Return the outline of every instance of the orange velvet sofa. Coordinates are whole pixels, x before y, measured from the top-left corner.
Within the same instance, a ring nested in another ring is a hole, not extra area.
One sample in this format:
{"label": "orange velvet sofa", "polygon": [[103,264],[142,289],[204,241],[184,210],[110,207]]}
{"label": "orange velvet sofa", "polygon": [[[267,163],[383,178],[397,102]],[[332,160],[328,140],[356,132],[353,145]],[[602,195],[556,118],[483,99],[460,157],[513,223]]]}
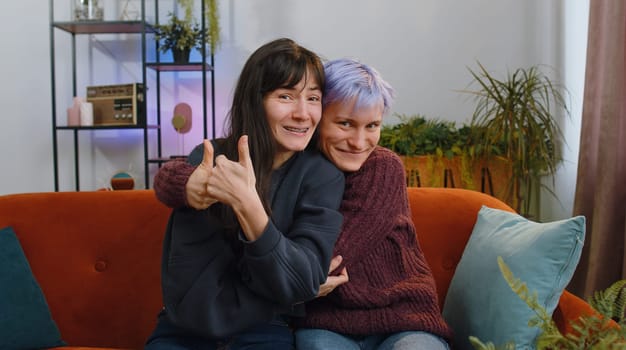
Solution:
{"label": "orange velvet sofa", "polygon": [[[33,272],[45,295],[52,315],[68,348],[95,347],[117,349],[142,349],[145,340],[152,330],[161,306],[160,273],[160,259],[163,235],[170,210],[158,202],[151,190],[72,192],[18,194],[0,196],[0,227],[13,226]],[[413,217],[421,244],[435,276],[440,300],[442,304],[455,269],[471,232],[479,209],[484,204],[490,207],[511,210],[507,205],[497,199],[481,193],[467,190],[444,188],[408,188]],[[567,329],[567,320],[592,311],[587,303],[566,291],[562,296],[554,317],[561,329]]]}

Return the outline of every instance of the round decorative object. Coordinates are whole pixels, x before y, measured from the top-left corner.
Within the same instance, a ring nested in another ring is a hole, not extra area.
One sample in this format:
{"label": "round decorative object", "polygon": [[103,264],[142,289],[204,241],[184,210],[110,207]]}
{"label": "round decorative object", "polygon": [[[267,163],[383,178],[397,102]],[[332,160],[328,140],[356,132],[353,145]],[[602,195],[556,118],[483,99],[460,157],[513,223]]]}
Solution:
{"label": "round decorative object", "polygon": [[186,120],[184,116],[180,115],[174,115],[172,119],[172,124],[176,131],[177,130],[178,131],[183,129],[184,128],[186,124]]}
{"label": "round decorative object", "polygon": [[111,178],[111,187],[115,190],[130,190],[134,189],[134,181],[133,177],[129,174],[125,172],[120,172],[116,174]]}
{"label": "round decorative object", "polygon": [[192,110],[190,105],[186,103],[180,103],[175,106],[171,122],[174,129],[180,134],[184,134],[190,131],[192,126]]}

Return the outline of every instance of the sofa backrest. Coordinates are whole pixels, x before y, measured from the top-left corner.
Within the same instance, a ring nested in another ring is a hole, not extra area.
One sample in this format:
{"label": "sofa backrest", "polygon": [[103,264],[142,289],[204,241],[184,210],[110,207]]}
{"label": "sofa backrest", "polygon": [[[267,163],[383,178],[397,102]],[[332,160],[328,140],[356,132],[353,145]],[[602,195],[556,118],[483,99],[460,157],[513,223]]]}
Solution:
{"label": "sofa backrest", "polygon": [[483,204],[492,208],[507,210],[513,212],[513,209],[503,202],[496,198],[480,192],[462,189],[444,188],[408,187],[409,202],[419,243],[431,268],[436,282],[440,308],[442,309],[446,294],[457,265],[462,255],[465,246],[471,234],[476,221],[478,212]]}
{"label": "sofa backrest", "polygon": [[149,190],[129,191],[71,192],[21,194],[0,196],[0,228],[8,226],[13,227],[37,280],[41,287],[63,338],[69,345],[129,348],[140,349],[156,323],[156,317],[161,308],[160,267],[162,240],[170,210],[156,200],[154,193]]}
{"label": "sofa backrest", "polygon": [[[157,201],[152,190],[69,192],[22,194],[0,196],[0,227],[12,226],[18,237],[35,275],[44,292],[53,316],[65,341],[74,346],[95,346],[140,349],[153,328],[161,306],[160,271],[162,240],[170,210]],[[441,308],[453,274],[471,233],[479,210],[482,205],[513,211],[509,206],[495,198],[475,191],[445,188],[408,188],[409,201],[419,241],[435,277]]]}

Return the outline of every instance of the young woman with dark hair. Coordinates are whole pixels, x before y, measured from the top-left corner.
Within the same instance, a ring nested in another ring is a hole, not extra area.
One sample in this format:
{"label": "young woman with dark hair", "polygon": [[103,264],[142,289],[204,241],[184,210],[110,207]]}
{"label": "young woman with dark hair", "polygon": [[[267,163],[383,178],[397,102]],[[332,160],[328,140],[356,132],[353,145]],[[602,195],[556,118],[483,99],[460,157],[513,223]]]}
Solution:
{"label": "young woman with dark hair", "polygon": [[145,345],[147,349],[294,349],[293,335],[287,324],[288,317],[302,313],[303,302],[315,298],[320,284],[326,280],[333,247],[343,219],[338,210],[344,187],[344,175],[315,149],[306,149],[321,117],[322,92],[326,81],[319,56],[288,39],[279,39],[263,45],[252,54],[244,66],[237,84],[229,117],[228,133],[225,138],[205,142],[193,149],[186,162],[162,168],[155,177],[155,190],[160,199],[168,193],[160,186],[165,178],[194,178],[197,188],[187,188],[197,205],[176,207],[172,212],[164,240],[162,263],[162,284],[164,307],[159,315],[157,327]]}

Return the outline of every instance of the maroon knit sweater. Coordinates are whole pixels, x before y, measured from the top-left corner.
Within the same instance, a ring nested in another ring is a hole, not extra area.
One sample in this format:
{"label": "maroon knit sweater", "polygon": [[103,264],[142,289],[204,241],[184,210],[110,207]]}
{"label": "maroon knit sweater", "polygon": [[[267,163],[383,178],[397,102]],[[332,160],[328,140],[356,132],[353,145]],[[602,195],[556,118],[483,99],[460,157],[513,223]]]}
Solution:
{"label": "maroon knit sweater", "polygon": [[186,160],[175,159],[163,164],[163,165],[156,174],[153,181],[153,187],[157,198],[168,207],[173,208],[187,206],[185,186],[191,174],[196,168],[194,165],[189,164]]}
{"label": "maroon knit sweater", "polygon": [[439,310],[434,278],[418,243],[408,203],[404,168],[398,156],[384,148],[378,146],[359,170],[346,176],[346,186],[340,210],[344,216],[343,227],[335,247],[335,255],[341,254],[349,276],[349,282],[338,287],[329,295],[316,299],[306,304],[307,318],[294,320],[297,327],[321,328],[347,334],[360,335],[387,333],[412,330],[425,331],[447,339],[451,339],[451,331],[443,319]]}
{"label": "maroon knit sweater", "polygon": [[[408,204],[404,169],[401,161],[393,152],[379,146],[357,172],[347,174],[344,197],[340,210],[344,216],[344,223],[335,248],[335,255],[341,254],[351,281],[335,289],[331,294],[306,303],[307,318],[294,319],[297,327],[322,328],[342,333],[363,335],[415,330],[426,331],[447,339],[451,339],[451,331],[443,319],[439,310],[435,283],[417,239]],[[166,162],[155,177],[153,185],[158,198],[169,207],[178,207],[186,205],[185,184],[195,167],[185,162]]]}

